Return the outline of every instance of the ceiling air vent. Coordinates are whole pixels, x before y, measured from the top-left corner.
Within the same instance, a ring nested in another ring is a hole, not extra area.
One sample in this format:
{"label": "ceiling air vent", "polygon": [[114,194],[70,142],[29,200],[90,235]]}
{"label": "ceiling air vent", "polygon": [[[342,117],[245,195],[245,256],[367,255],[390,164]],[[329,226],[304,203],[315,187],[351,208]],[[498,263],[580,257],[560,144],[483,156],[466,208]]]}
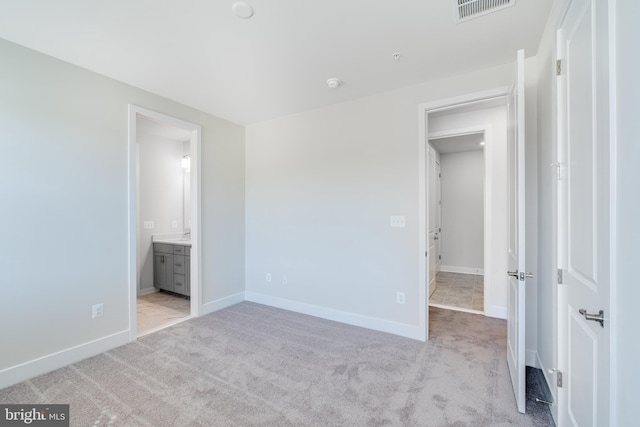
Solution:
{"label": "ceiling air vent", "polygon": [[453,6],[454,4],[456,22],[459,23],[481,16],[515,5],[515,0],[453,0]]}

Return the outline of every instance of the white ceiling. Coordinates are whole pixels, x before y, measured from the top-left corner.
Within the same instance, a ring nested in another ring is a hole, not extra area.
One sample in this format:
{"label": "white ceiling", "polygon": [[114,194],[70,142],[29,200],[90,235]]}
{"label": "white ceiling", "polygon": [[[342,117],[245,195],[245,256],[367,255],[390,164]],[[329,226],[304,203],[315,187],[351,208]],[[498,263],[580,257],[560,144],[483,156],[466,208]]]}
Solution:
{"label": "white ceiling", "polygon": [[[452,3],[447,0],[246,0],[256,12],[248,21],[237,17],[231,11],[233,0],[0,0],[0,37],[241,124],[248,124],[350,100],[431,80],[510,62],[519,48],[525,48],[529,57],[536,52],[553,0],[518,0],[515,6],[460,24],[455,24]],[[335,91],[327,88],[326,79],[338,77],[345,83]],[[394,51],[403,54],[398,62],[392,58]]]}

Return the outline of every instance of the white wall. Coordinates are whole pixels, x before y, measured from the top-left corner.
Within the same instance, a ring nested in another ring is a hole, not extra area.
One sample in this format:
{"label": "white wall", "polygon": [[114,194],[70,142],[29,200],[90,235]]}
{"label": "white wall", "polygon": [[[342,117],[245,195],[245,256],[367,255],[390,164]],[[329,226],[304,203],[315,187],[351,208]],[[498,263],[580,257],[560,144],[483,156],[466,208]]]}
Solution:
{"label": "white wall", "polygon": [[617,384],[614,384],[615,401],[612,410],[617,417],[617,426],[628,426],[637,424],[640,411],[638,407],[638,385],[640,381],[640,367],[637,360],[640,350],[637,315],[640,298],[640,288],[637,271],[640,236],[640,198],[638,190],[640,179],[638,164],[640,160],[640,122],[638,118],[638,101],[640,97],[640,86],[637,79],[640,74],[640,58],[637,54],[637,42],[640,38],[640,28],[637,23],[637,18],[640,14],[640,3],[633,0],[618,0],[613,3],[618,7],[614,15],[617,22],[617,30],[614,35],[617,40],[615,65],[617,84],[615,105],[617,109],[617,154],[615,158],[617,165],[617,244],[614,268],[617,275],[617,292],[612,297],[612,307],[615,311],[616,322],[614,332],[615,336],[612,356]]}
{"label": "white wall", "polygon": [[484,270],[484,154],[483,150],[472,151],[441,154],[440,160],[441,164],[442,212],[441,255],[442,271],[469,270]]}
{"label": "white wall", "polygon": [[[166,138],[138,131],[137,140],[139,147],[139,186],[138,261],[140,266],[139,275],[139,295],[155,291],[153,283],[153,264],[152,235],[157,234],[183,233],[184,209],[183,205],[185,182],[184,169],[181,165],[184,149],[184,141]],[[154,221],[154,229],[144,229],[144,221]],[[185,130],[185,140],[189,140],[191,134]],[[173,228],[173,221],[177,223],[177,228]],[[187,181],[190,176],[186,175]]]}
{"label": "white wall", "polygon": [[[0,216],[3,241],[11,247],[3,251],[0,308],[0,343],[0,387],[38,373],[47,366],[54,367],[128,341],[129,336],[128,137],[128,104],[133,104],[202,125],[202,241],[203,303],[211,303],[244,291],[244,128],[240,126],[0,39],[0,94],[0,192],[4,201]],[[91,320],[91,305],[104,302],[104,317]]]}
{"label": "white wall", "polygon": [[[485,292],[485,313],[490,316],[506,318],[508,277],[500,272],[508,271],[507,246],[507,180],[507,108],[504,106],[460,113],[452,109],[453,114],[443,115],[429,119],[429,132],[438,132],[453,131],[473,127],[487,128],[485,151],[491,166],[486,169],[491,186],[491,217],[491,248],[489,253],[483,253],[489,263],[486,271]],[[443,214],[443,223],[446,221]]]}
{"label": "white wall", "polygon": [[[419,267],[424,260],[424,253],[420,253],[418,230],[418,104],[507,85],[513,83],[513,65],[507,65],[427,83],[354,101],[252,125],[247,128],[246,237],[246,285],[248,298],[328,317],[411,336],[419,322]],[[404,215],[408,225],[404,228],[390,228],[389,215]],[[396,292],[406,293],[406,305],[396,304]],[[265,282],[265,273],[273,274],[273,283]],[[282,283],[282,275],[287,275],[287,284]]]}

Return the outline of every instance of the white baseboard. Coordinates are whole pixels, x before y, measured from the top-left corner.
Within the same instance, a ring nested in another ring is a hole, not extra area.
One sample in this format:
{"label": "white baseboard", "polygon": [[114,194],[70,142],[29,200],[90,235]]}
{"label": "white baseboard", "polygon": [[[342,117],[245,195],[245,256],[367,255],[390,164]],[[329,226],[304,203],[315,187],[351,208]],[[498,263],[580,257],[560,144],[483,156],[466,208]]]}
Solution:
{"label": "white baseboard", "polygon": [[457,273],[466,274],[480,275],[484,275],[484,269],[482,268],[466,267],[452,266],[440,265],[440,271],[445,272]]}
{"label": "white baseboard", "polygon": [[123,345],[129,343],[130,332],[128,329],[117,333],[66,349],[8,368],[0,370],[0,389],[10,386],[34,377],[60,368],[87,358]]}
{"label": "white baseboard", "polygon": [[160,291],[156,288],[144,288],[146,289],[141,289],[137,296],[141,296],[159,292]]}
{"label": "white baseboard", "polygon": [[484,309],[485,316],[490,317],[502,319],[507,319],[507,309],[506,307],[494,306],[489,306]]}
{"label": "white baseboard", "polygon": [[409,338],[424,341],[423,331],[416,325],[405,324],[392,321],[365,316],[333,309],[280,298],[258,293],[246,291],[245,294],[245,300],[274,307],[309,315],[325,319],[397,335]]}
{"label": "white baseboard", "polygon": [[225,308],[239,303],[245,300],[245,292],[242,292],[225,297],[206,303],[202,305],[201,315],[206,315]]}

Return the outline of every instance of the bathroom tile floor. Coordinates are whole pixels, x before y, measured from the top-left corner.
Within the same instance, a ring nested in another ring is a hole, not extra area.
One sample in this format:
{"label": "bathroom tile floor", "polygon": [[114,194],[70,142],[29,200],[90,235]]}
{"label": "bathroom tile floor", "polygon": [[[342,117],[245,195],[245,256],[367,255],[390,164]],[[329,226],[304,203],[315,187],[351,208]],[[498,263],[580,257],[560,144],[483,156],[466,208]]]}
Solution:
{"label": "bathroom tile floor", "polygon": [[188,297],[161,291],[144,295],[137,298],[137,336],[139,337],[176,323],[190,315],[190,301]]}
{"label": "bathroom tile floor", "polygon": [[467,311],[484,312],[484,275],[478,275],[444,272],[439,272],[436,276],[436,289],[430,297],[429,302],[432,305],[443,308],[455,308]]}

